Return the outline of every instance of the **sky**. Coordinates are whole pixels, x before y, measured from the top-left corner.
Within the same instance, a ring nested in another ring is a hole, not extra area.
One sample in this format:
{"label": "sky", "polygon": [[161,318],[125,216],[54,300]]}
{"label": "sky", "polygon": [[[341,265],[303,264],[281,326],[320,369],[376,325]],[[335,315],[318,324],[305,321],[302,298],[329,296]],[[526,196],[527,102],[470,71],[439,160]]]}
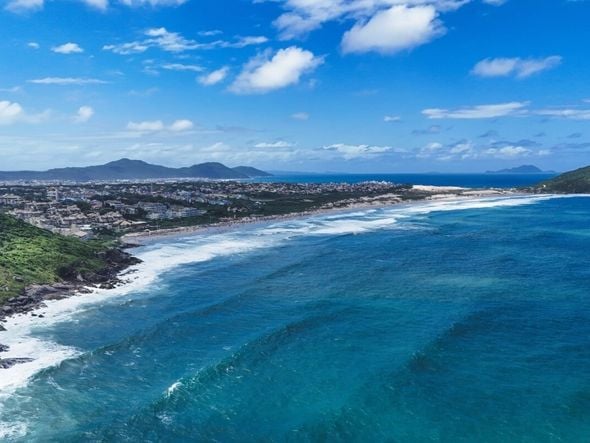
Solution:
{"label": "sky", "polygon": [[249,165],[269,170],[324,172],[477,172],[532,163],[546,170],[564,171],[590,164],[590,59],[587,46],[590,39],[590,1],[584,0],[0,0],[0,170],[16,170],[99,164],[125,157],[175,167],[216,160],[230,166]]}

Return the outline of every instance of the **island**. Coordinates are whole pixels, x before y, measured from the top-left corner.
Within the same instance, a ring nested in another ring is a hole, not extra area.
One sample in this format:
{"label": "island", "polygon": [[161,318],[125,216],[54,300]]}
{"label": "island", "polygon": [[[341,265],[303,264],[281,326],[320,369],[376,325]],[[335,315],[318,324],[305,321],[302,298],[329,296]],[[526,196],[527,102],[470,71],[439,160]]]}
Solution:
{"label": "island", "polygon": [[486,171],[486,174],[556,174],[556,171],[544,171],[536,166],[532,165],[522,165],[517,167],[505,169],[494,171]]}

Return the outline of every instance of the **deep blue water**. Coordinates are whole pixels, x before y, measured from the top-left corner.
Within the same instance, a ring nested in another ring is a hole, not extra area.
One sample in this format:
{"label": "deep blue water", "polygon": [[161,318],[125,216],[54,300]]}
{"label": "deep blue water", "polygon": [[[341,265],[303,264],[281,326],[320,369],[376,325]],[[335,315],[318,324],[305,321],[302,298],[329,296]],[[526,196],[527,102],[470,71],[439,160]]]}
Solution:
{"label": "deep blue water", "polygon": [[504,188],[523,187],[535,185],[556,175],[554,174],[447,174],[432,173],[428,174],[317,174],[279,175],[255,179],[256,181],[267,182],[308,183],[357,183],[367,181],[388,181],[396,183],[438,186],[485,187]]}
{"label": "deep blue water", "polygon": [[0,418],[7,441],[114,442],[254,441],[487,442],[590,442],[590,198],[487,200],[469,204],[444,203],[367,211],[290,221],[151,245],[137,252],[147,261],[140,274],[145,285],[84,308],[57,323],[36,327],[32,336],[77,349],[79,354],[37,374],[31,382],[0,402]]}

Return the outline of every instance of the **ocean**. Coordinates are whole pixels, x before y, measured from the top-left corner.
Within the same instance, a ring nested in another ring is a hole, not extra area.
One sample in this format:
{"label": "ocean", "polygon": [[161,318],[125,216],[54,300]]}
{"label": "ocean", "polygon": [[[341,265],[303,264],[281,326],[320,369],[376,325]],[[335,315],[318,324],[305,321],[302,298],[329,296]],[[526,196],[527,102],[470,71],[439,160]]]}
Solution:
{"label": "ocean", "polygon": [[313,183],[356,183],[368,181],[387,181],[396,183],[438,186],[444,186],[508,188],[533,186],[557,175],[549,173],[529,174],[477,174],[467,173],[463,174],[433,173],[367,174],[293,174],[275,176],[254,179],[254,181],[261,182]]}
{"label": "ocean", "polygon": [[0,372],[0,440],[12,442],[254,442],[334,442],[338,441],[403,442],[587,442],[590,438],[590,200],[586,197],[519,196],[431,202],[377,209],[358,210],[240,227],[230,231],[161,240],[134,251],[145,261],[127,276],[129,285],[49,304],[43,318],[14,318],[0,334],[0,342],[11,345],[13,356],[31,355],[37,360]]}

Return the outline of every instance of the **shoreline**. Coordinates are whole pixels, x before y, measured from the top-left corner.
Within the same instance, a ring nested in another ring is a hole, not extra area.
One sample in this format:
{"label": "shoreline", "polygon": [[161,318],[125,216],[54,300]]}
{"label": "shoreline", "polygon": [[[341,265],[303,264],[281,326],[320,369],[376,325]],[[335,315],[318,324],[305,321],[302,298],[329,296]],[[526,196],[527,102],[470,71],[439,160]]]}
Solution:
{"label": "shoreline", "polygon": [[[255,217],[246,217],[207,224],[154,230],[149,232],[136,232],[123,235],[120,239],[125,243],[135,246],[145,245],[164,239],[211,233],[226,232],[240,226],[262,224],[278,221],[282,221],[327,214],[335,214],[360,209],[377,209],[400,205],[411,205],[435,201],[456,200],[490,197],[535,195],[521,191],[490,189],[480,190],[468,188],[424,186],[415,186],[415,188],[431,192],[437,190],[441,191],[427,197],[409,200],[403,200],[397,196],[388,196],[388,199],[377,200],[369,201],[360,201],[337,207],[324,207],[306,211]],[[460,190],[464,192],[455,193]]]}
{"label": "shoreline", "polygon": [[425,198],[405,201],[397,197],[368,202],[354,202],[343,207],[321,208],[311,211],[306,211],[288,214],[239,219],[206,225],[168,229],[152,232],[148,235],[142,233],[130,234],[120,237],[124,245],[114,250],[127,260],[110,263],[107,269],[108,278],[93,282],[64,282],[46,285],[36,285],[25,288],[25,294],[11,298],[11,302],[0,306],[0,370],[10,368],[16,365],[33,361],[29,356],[13,356],[2,359],[2,354],[11,351],[9,347],[2,344],[2,336],[6,329],[3,325],[9,321],[21,318],[45,318],[45,310],[48,306],[46,302],[55,302],[71,298],[87,296],[101,290],[108,292],[125,286],[134,280],[124,278],[133,272],[132,266],[141,264],[141,260],[123,249],[146,245],[170,238],[179,238],[197,235],[228,232],[243,226],[253,226],[280,221],[294,220],[321,215],[344,213],[356,210],[378,209],[399,206],[413,206],[441,201],[467,201],[482,198],[527,196],[533,194],[511,191],[479,191],[465,190],[470,194],[462,193],[458,194],[454,193],[434,194]]}

